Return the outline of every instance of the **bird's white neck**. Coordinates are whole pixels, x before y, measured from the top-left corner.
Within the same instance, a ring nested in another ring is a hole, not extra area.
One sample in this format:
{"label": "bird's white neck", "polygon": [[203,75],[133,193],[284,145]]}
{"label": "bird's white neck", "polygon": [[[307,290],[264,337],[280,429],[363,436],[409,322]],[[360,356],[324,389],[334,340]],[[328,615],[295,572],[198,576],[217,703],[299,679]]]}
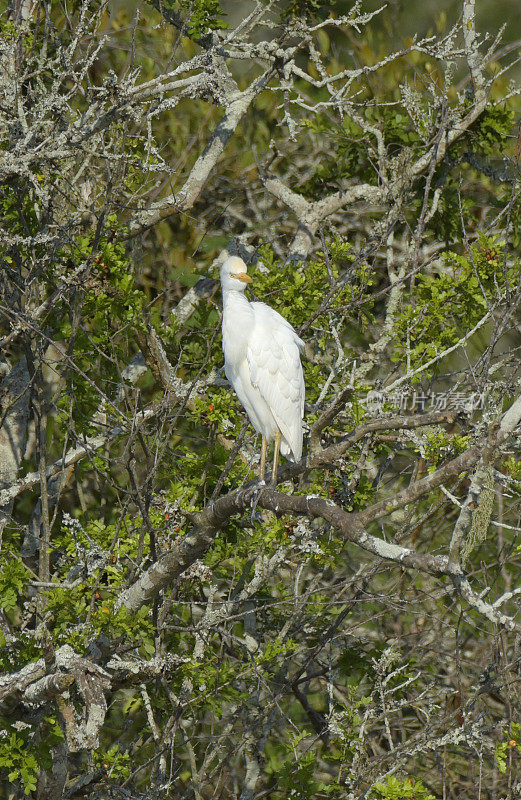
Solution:
{"label": "bird's white neck", "polygon": [[223,346],[226,361],[239,362],[246,354],[247,338],[254,325],[254,313],[251,305],[242,291],[226,290],[223,294],[223,316],[222,320]]}
{"label": "bird's white neck", "polygon": [[231,309],[249,308],[249,302],[245,296],[244,291],[229,289],[223,293],[223,309],[225,313]]}

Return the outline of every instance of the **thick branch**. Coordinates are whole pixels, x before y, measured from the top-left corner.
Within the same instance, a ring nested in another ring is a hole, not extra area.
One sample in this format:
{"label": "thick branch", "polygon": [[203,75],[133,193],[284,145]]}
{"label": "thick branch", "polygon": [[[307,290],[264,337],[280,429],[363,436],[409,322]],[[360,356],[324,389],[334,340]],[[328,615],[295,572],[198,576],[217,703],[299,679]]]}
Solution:
{"label": "thick branch", "polygon": [[14,495],[6,495],[6,491],[16,479],[24,455],[26,444],[31,388],[30,378],[25,357],[22,357],[0,384],[0,547],[2,538],[2,532],[10,516]]}
{"label": "thick branch", "polygon": [[[503,417],[500,423],[492,428],[485,444],[476,445],[450,461],[428,476],[414,483],[391,498],[379,502],[360,512],[348,513],[328,499],[312,496],[285,495],[270,487],[251,486],[235,490],[207,506],[205,510],[195,517],[192,529],[184,536],[178,538],[171,549],[154,564],[130,587],[123,592],[118,601],[130,611],[136,611],[144,604],[150,602],[165,588],[178,578],[190,565],[203,556],[212,544],[218,531],[224,527],[234,515],[247,510],[254,493],[256,506],[280,513],[287,513],[314,518],[320,517],[326,520],[348,540],[380,558],[398,563],[404,566],[434,574],[461,574],[450,562],[448,557],[417,553],[412,549],[389,543],[366,532],[367,525],[411,503],[442,485],[448,479],[466,471],[476,464],[484,452],[490,452],[502,443],[519,423],[521,416],[521,398],[518,398]],[[318,466],[328,462],[328,448],[314,457]],[[292,474],[309,469],[310,465],[302,462],[292,468]],[[371,427],[385,426],[384,420],[376,420]],[[363,427],[366,436],[368,426]]]}
{"label": "thick branch", "polygon": [[[181,190],[153,203],[147,210],[139,212],[130,222],[129,229],[132,236],[139,234],[173,213],[190,209],[194,204],[242,118],[255,98],[266,86],[272,71],[271,67],[266,73],[250,85],[244,92],[240,93],[235,85],[233,93],[224,98],[222,103],[226,108],[224,116],[217,126],[206,147],[195,163]],[[228,73],[227,80],[231,80]]]}

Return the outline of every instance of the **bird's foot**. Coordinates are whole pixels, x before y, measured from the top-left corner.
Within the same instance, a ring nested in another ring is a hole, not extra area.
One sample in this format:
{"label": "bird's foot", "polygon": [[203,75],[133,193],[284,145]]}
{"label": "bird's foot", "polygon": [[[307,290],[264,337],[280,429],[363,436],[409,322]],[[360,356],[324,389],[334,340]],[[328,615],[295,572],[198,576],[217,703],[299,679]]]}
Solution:
{"label": "bird's foot", "polygon": [[264,480],[259,480],[255,485],[248,489],[244,496],[245,504],[249,504],[251,508],[251,520],[252,524],[258,523],[262,521],[262,517],[256,510],[262,492],[267,485]]}

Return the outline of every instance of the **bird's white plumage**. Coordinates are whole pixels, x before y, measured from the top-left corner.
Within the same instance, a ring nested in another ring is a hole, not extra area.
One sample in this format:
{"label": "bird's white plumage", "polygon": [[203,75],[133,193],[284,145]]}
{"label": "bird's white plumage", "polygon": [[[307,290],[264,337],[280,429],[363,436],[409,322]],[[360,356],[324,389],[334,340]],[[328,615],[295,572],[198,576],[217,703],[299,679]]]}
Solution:
{"label": "bird's white plumage", "polygon": [[301,459],[302,451],[304,401],[305,389],[299,351],[303,349],[304,344],[287,320],[266,304],[258,302],[249,302],[244,295],[247,267],[241,258],[232,257],[226,260],[221,268],[221,280],[223,292],[223,317],[222,328],[226,375],[243,405],[254,428],[269,441],[273,440],[278,429],[282,433],[281,452],[297,461]]}

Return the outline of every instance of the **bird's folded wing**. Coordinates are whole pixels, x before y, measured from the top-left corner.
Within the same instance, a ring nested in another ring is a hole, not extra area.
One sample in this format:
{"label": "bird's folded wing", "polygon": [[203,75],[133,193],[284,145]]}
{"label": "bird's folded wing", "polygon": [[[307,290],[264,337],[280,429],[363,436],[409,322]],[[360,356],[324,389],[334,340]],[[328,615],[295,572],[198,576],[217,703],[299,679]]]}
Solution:
{"label": "bird's folded wing", "polygon": [[302,445],[302,420],[304,405],[304,382],[299,350],[304,344],[287,321],[272,309],[259,303],[255,303],[255,325],[248,343],[247,356],[252,384],[256,387],[269,407],[282,434],[288,443],[296,459],[300,460]]}
{"label": "bird's folded wing", "polygon": [[266,304],[261,302],[251,302],[250,305],[253,310],[255,321],[257,326],[262,327],[269,331],[274,330],[287,330],[291,332],[293,340],[296,342],[298,349],[302,352],[305,347],[305,342],[300,338],[291,324],[278,312]]}

